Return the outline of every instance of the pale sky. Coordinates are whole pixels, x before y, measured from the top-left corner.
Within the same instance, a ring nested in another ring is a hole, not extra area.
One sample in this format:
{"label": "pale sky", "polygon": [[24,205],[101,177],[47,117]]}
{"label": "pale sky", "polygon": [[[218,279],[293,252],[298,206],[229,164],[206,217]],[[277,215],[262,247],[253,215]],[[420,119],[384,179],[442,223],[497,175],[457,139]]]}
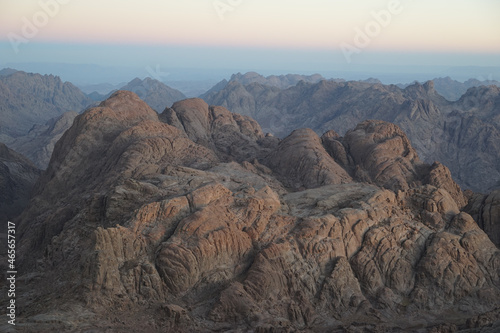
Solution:
{"label": "pale sky", "polygon": [[[419,54],[453,54],[465,61],[459,65],[468,66],[477,65],[500,66],[494,59],[500,57],[500,0],[309,0],[305,1],[263,0],[0,0],[0,64],[19,61],[45,61],[85,63],[85,59],[96,64],[99,58],[91,52],[99,45],[106,49],[101,58],[115,57],[120,47],[144,46],[168,48],[169,54],[178,53],[180,58],[171,60],[187,65],[191,56],[194,66],[200,59],[189,52],[203,48],[225,50],[238,49],[235,55],[244,54],[246,49],[266,58],[260,50],[299,52],[332,52],[339,62],[355,63],[375,63],[382,58],[380,54],[386,52],[393,54],[412,54],[416,60]],[[143,62],[158,62],[145,53]],[[89,54],[81,54],[82,45],[88,45]],[[127,53],[115,61],[124,65]],[[214,61],[220,61],[220,53],[214,52]],[[135,55],[130,61],[139,61]],[[114,62],[108,59],[106,64]]]}

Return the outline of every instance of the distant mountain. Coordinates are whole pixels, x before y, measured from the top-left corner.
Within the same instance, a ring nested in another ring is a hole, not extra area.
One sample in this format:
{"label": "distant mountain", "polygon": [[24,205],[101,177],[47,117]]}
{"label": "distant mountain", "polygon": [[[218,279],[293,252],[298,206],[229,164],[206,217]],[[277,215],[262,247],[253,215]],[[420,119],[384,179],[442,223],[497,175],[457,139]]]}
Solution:
{"label": "distant mountain", "polygon": [[223,106],[234,112],[250,116],[257,120],[266,131],[282,137],[296,128],[308,127],[321,134],[330,129],[342,134],[361,121],[368,119],[378,119],[392,122],[400,126],[408,135],[422,159],[430,163],[437,160],[449,166],[455,179],[466,188],[478,191],[489,191],[500,186],[500,88],[495,86],[472,88],[458,101],[450,102],[438,94],[432,81],[422,84],[416,83],[403,90],[394,85],[386,85],[361,82],[340,82],[322,81],[316,84],[303,82],[287,89],[281,89],[256,83],[245,85],[231,80],[222,91],[209,93],[204,99],[210,104]]}
{"label": "distant mountain", "polygon": [[[493,80],[486,80],[482,81],[475,79],[470,79],[464,82],[460,82],[452,79],[449,76],[444,78],[439,78],[433,79],[434,85],[437,92],[450,101],[455,101],[459,99],[469,88],[483,86],[495,85],[500,87],[500,82]],[[410,84],[402,84],[397,86],[401,88],[405,88]]]}
{"label": "distant mountain", "polygon": [[21,71],[17,71],[0,77],[0,141],[7,143],[20,136],[26,135],[35,124],[43,124],[52,118],[57,117],[68,111],[80,111],[93,102],[79,90],[79,89],[69,82],[62,82],[59,77],[51,75],[45,75],[26,73]]}
{"label": "distant mountain", "polygon": [[162,82],[170,87],[178,90],[182,92],[185,96],[189,98],[193,97],[197,97],[205,93],[214,86],[217,82],[217,80],[178,80],[174,81],[166,80]]}
{"label": "distant mountain", "polygon": [[257,73],[253,72],[249,72],[244,74],[239,73],[235,74],[231,77],[230,81],[234,81],[242,83],[244,85],[252,83],[259,83],[265,85],[276,87],[283,89],[296,85],[298,82],[303,81],[311,83],[316,83],[324,79],[321,75],[317,74],[311,75],[300,75],[296,74],[278,75],[280,76],[273,75],[265,77]]}
{"label": "distant mountain", "polygon": [[17,72],[18,72],[17,70],[10,68],[5,68],[1,70],[0,71],[0,76],[8,76]]}
{"label": "distant mountain", "polygon": [[69,111],[56,118],[51,119],[42,125],[34,125],[27,135],[15,139],[10,145],[11,148],[27,157],[40,169],[46,169],[50,161],[50,159],[56,143],[62,136],[66,130],[70,128],[78,113],[73,111]]}
{"label": "distant mountain", "polygon": [[299,82],[302,81],[310,83],[316,83],[324,79],[321,75],[317,74],[311,75],[300,75],[296,74],[278,75],[280,76],[273,75],[265,77],[255,72],[248,72],[244,74],[238,73],[232,75],[229,81],[224,79],[200,97],[205,98],[211,94],[220,91],[226,87],[228,83],[237,82],[243,85],[248,85],[254,83],[256,83],[267,86],[274,87],[281,89],[285,89],[295,85]]}
{"label": "distant mountain", "polygon": [[111,92],[116,90],[126,84],[126,82],[122,82],[124,83],[115,84],[105,83],[100,84],[84,85],[78,85],[78,86],[85,94],[89,95],[93,93],[97,93],[103,96],[107,95]]}
{"label": "distant mountain", "polygon": [[[152,108],[160,114],[165,108],[170,107],[174,103],[181,100],[186,99],[186,96],[181,92],[166,85],[159,81],[148,77],[143,80],[136,78],[118,90],[125,90],[133,92],[139,96],[143,100]],[[114,91],[103,97],[103,100],[108,98],[116,91]]]}

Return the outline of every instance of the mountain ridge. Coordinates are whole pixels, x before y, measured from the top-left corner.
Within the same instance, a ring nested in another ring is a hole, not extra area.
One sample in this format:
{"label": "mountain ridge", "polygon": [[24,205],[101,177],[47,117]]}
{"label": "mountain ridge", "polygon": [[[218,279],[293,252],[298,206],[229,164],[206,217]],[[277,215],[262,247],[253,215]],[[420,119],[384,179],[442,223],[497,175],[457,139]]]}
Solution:
{"label": "mountain ridge", "polygon": [[[422,159],[429,163],[439,161],[450,166],[452,173],[461,185],[472,190],[487,192],[493,190],[500,179],[500,171],[496,152],[500,149],[498,116],[500,108],[498,86],[471,88],[457,101],[449,102],[436,91],[434,82],[430,81],[424,84],[416,83],[402,90],[396,86],[353,81],[347,82],[322,81],[314,84],[300,82],[295,86],[283,90],[254,83],[246,85],[235,82],[230,83],[221,91],[212,93],[204,99],[211,104],[221,105],[238,113],[251,116],[259,122],[265,131],[282,137],[294,129],[301,127],[308,127],[314,130],[320,135],[330,129],[342,134],[364,119],[378,119],[396,123],[407,133]],[[479,149],[473,148],[479,142]]]}
{"label": "mountain ridge", "polygon": [[4,76],[0,76],[0,114],[1,118],[0,135],[0,141],[7,143],[14,138],[27,134],[34,124],[38,124],[42,125],[51,118],[57,117],[68,111],[80,111],[93,102],[82,93],[79,89],[69,82],[63,82],[58,76],[27,73],[20,71],[16,71]]}

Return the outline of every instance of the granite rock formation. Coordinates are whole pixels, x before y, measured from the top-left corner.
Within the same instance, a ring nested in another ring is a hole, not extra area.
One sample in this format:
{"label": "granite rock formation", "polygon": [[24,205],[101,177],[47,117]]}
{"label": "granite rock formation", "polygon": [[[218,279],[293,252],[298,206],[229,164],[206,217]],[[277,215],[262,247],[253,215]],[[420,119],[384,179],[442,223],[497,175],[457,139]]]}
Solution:
{"label": "granite rock formation", "polygon": [[466,198],[443,164],[423,164],[399,127],[382,121],[365,121],[342,137],[331,131],[320,137],[308,129],[297,130],[283,140],[264,134],[254,120],[194,99],[179,102],[159,115],[131,92],[119,91],[99,106],[80,115],[56,145],[51,162],[37,184],[30,205],[18,220],[21,281],[18,300],[24,306],[18,324],[29,331],[71,331],[186,332],[231,331],[279,332],[372,331],[455,328],[463,329],[498,325],[500,290],[500,252],[469,214],[463,211]]}

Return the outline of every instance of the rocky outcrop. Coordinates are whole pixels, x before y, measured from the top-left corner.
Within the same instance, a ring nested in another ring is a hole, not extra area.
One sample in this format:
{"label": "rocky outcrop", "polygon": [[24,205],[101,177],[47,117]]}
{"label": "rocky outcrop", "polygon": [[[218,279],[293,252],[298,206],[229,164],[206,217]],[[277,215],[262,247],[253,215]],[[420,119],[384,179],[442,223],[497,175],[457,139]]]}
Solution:
{"label": "rocky outcrop", "polygon": [[316,133],[309,129],[299,129],[291,133],[288,137],[281,141],[276,151],[268,157],[267,163],[280,177],[284,185],[296,190],[299,189],[312,188],[325,185],[347,183],[352,182],[352,178],[327,152],[323,146],[321,140]]}
{"label": "rocky outcrop", "polygon": [[468,205],[465,209],[474,219],[490,238],[493,243],[500,247],[500,191],[494,191],[488,195],[478,194],[473,194],[469,200]]}
{"label": "rocky outcrop", "polygon": [[405,134],[396,125],[390,124],[380,121],[367,121],[360,124],[353,130],[348,132],[344,139],[347,150],[352,157],[356,168],[355,172],[358,179],[363,180],[369,179],[380,186],[394,190],[405,190],[409,189],[411,183],[418,180],[419,176],[417,170],[421,163],[416,153]]}
{"label": "rocky outcrop", "polygon": [[[266,138],[259,125],[251,118],[230,112],[223,107],[215,106],[210,106],[201,99],[191,99],[175,103],[172,107],[165,110],[160,117],[165,122],[185,132],[191,140],[215,151],[222,160],[229,161],[234,159],[240,162],[246,160],[262,156],[262,143],[273,146],[274,140],[268,137]],[[258,141],[262,141],[261,145]]]}
{"label": "rocky outcrop", "polygon": [[264,134],[254,121],[195,99],[179,102],[159,115],[131,92],[119,91],[99,106],[79,116],[57,144],[50,165],[41,178],[28,208],[18,220],[20,271],[26,273],[18,295],[24,311],[18,321],[25,327],[45,331],[80,330],[174,331],[199,332],[236,330],[264,332],[287,331],[339,331],[356,328],[383,331],[409,330],[418,327],[431,329],[443,324],[456,327],[481,326],[480,316],[492,316],[500,298],[500,252],[469,215],[461,210],[461,190],[448,175],[445,166],[422,164],[403,132],[395,125],[378,121],[365,121],[343,138],[331,131],[319,138],[312,130],[299,129],[282,141]]}

